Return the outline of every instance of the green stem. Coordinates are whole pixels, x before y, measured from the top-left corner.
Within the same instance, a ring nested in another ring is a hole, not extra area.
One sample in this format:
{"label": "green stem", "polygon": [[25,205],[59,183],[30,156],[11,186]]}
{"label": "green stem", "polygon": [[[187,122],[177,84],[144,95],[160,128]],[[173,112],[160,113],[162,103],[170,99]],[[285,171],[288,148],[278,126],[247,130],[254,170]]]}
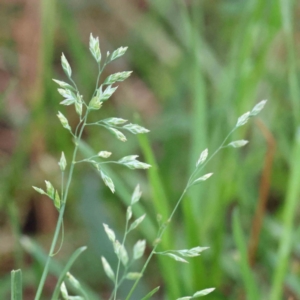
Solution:
{"label": "green stem", "polygon": [[101,69],[100,62],[98,65],[98,76],[96,82],[95,90],[93,96],[95,96],[97,92],[97,88],[98,90],[101,75],[104,69],[108,63],[107,61],[107,57],[106,60]]}
{"label": "green stem", "polygon": [[[117,292],[117,290],[119,286],[118,281],[120,268],[121,260],[122,259],[118,258],[118,263],[117,267],[116,276],[115,285],[113,293],[113,299],[116,300]],[[124,247],[128,232],[128,220],[126,215],[126,222],[125,231],[122,243],[122,247]]]}
{"label": "green stem", "polygon": [[[192,186],[193,180],[197,173],[201,171],[206,165],[224,146],[227,140],[230,136],[236,129],[238,127],[234,127],[226,137],[221,144],[217,149],[200,167],[196,167],[196,168],[193,172],[189,178],[185,188],[183,192],[177,202],[167,222],[165,223],[159,228],[156,240],[158,241],[158,243],[154,246],[143,267],[141,271],[141,274],[145,274],[144,273],[151,259],[155,253],[155,252],[164,233],[172,219],[174,215],[182,201],[182,200],[191,186]],[[129,300],[137,285],[140,279],[139,277],[135,282],[125,300]]]}
{"label": "green stem", "polygon": [[85,125],[89,110],[87,110],[79,133],[77,138],[76,139],[76,143],[73,154],[72,161],[71,165],[65,192],[64,195],[61,208],[59,212],[59,215],[54,235],[48,256],[43,272],[38,288],[35,298],[35,300],[39,300],[41,296],[42,292],[46,279],[49,269],[50,264],[58,238],[60,231],[62,223],[69,189],[72,179],[75,163],[76,156],[78,149],[79,144]]}
{"label": "green stem", "polygon": [[[158,247],[158,243],[157,243],[152,250],[145,263],[141,271],[141,274],[145,274],[144,273],[151,259],[155,253],[156,248]],[[177,203],[170,216],[169,221],[171,220],[181,202],[187,191],[187,185],[182,194],[177,202]],[[162,237],[166,229],[168,224],[165,223],[162,227],[160,227],[156,240],[159,241]],[[137,285],[140,280],[140,278],[138,278],[135,282],[126,298],[126,300],[129,300]]]}

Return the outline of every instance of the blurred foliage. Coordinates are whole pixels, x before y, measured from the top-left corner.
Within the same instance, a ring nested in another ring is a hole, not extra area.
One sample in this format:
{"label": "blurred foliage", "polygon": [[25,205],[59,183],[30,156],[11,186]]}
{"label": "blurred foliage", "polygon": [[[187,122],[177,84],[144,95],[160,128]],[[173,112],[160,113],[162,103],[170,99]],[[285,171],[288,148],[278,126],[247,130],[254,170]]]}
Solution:
{"label": "blurred foliage", "polygon": [[[299,2],[290,0],[217,0],[211,1],[191,0],[71,1],[5,0],[0,5],[0,88],[1,94],[0,117],[1,150],[0,211],[1,218],[0,273],[0,299],[8,298],[10,269],[23,268],[25,299],[31,299],[41,271],[42,258],[26,252],[20,242],[22,235],[29,235],[48,251],[57,215],[50,201],[36,194],[30,186],[42,186],[44,179],[59,183],[58,161],[62,149],[68,157],[73,146],[67,131],[61,128],[56,115],[61,100],[52,78],[65,79],[59,63],[62,51],[71,63],[76,83],[86,100],[90,97],[95,85],[96,69],[88,50],[89,33],[99,37],[102,52],[111,51],[121,46],[129,46],[127,55],[110,66],[108,72],[134,70],[133,75],[121,85],[111,101],[95,116],[95,120],[114,116],[132,120],[137,119],[152,131],[145,140],[131,137],[120,148],[120,143],[107,133],[92,129],[85,133],[85,139],[92,148],[83,148],[81,152],[106,150],[111,151],[116,159],[130,153],[143,155],[148,163],[156,163],[146,176],[145,172],[136,173],[116,167],[109,170],[116,183],[116,195],[112,195],[88,166],[78,166],[66,215],[64,248],[55,258],[56,268],[51,273],[56,276],[76,247],[87,245],[88,249],[74,265],[72,272],[105,299],[110,290],[101,267],[100,256],[104,254],[113,265],[116,261],[102,227],[104,221],[121,234],[124,224],[125,206],[135,185],[140,182],[143,192],[142,204],[134,214],[140,215],[146,210],[148,217],[137,238],[146,237],[150,247],[156,227],[156,213],[165,216],[177,199],[201,151],[208,146],[210,154],[217,147],[241,115],[263,99],[270,99],[261,116],[238,131],[235,138],[251,140],[243,150],[225,149],[207,168],[216,175],[190,193],[173,222],[162,245],[163,249],[209,246],[210,250],[183,266],[168,259],[153,261],[135,298],[145,294],[157,285],[161,285],[159,299],[174,299],[204,288],[217,287],[207,299],[249,299],[250,295],[259,295],[257,299],[300,299],[299,278],[299,168],[300,158],[298,129],[300,124],[299,63]],[[50,276],[45,295],[54,287],[56,277]],[[77,118],[74,111],[60,108],[71,120]],[[125,283],[123,293],[131,284]]]}

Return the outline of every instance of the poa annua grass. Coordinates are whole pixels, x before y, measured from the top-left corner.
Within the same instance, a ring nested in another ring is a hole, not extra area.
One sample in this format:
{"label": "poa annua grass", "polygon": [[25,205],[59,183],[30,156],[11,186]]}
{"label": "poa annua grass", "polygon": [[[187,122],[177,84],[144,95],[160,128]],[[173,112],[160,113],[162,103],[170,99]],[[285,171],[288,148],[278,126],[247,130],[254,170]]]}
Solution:
{"label": "poa annua grass", "polygon": [[[120,72],[110,75],[100,84],[101,75],[105,67],[111,62],[125,54],[127,47],[121,47],[111,53],[107,52],[105,58],[102,57],[99,45],[99,39],[90,35],[89,50],[98,64],[98,74],[94,92],[89,103],[85,102],[72,78],[72,69],[64,53],[61,58],[62,67],[70,83],[58,80],[53,80],[60,86],[58,90],[64,99],[61,104],[67,106],[74,106],[78,115],[79,121],[75,129],[71,128],[67,118],[60,111],[57,115],[63,127],[69,132],[75,144],[72,159],[68,163],[63,151],[58,164],[61,171],[61,185],[60,192],[49,181],[45,181],[46,185],[46,190],[37,187],[33,187],[38,193],[47,195],[52,201],[59,213],[58,219],[52,242],[36,294],[35,300],[41,299],[44,286],[49,270],[51,259],[59,250],[62,245],[56,250],[60,233],[63,232],[63,219],[75,165],[81,163],[88,163],[99,173],[105,185],[114,193],[115,185],[113,181],[103,169],[104,164],[117,164],[133,169],[149,169],[150,165],[138,160],[136,155],[128,155],[116,161],[109,159],[112,153],[105,149],[100,151],[96,154],[84,159],[78,159],[77,154],[85,128],[89,126],[98,126],[107,130],[121,142],[126,142],[125,131],[135,134],[146,134],[149,130],[139,125],[129,123],[123,119],[113,117],[90,123],[87,117],[92,113],[98,111],[117,89],[116,83],[121,82],[130,76],[131,72]],[[127,208],[124,236],[121,242],[117,240],[115,232],[105,223],[104,228],[108,238],[111,242],[118,261],[116,270],[112,269],[108,260],[102,256],[102,264],[106,275],[113,282],[114,287],[109,300],[116,300],[119,288],[125,279],[133,281],[132,287],[125,300],[131,300],[136,287],[145,272],[147,267],[154,255],[158,255],[167,259],[173,259],[180,263],[188,263],[188,259],[199,255],[208,248],[199,246],[187,249],[159,251],[165,232],[182,201],[191,188],[210,178],[214,173],[201,174],[207,163],[225,147],[239,148],[244,146],[249,142],[245,140],[228,141],[233,132],[248,122],[250,118],[256,116],[264,107],[267,100],[263,100],[250,111],[239,117],[235,126],[213,154],[209,156],[208,149],[202,151],[197,161],[181,195],[177,201],[169,216],[164,220],[160,218],[158,231],[151,250],[140,272],[132,272],[131,268],[135,261],[143,257],[146,247],[146,240],[140,240],[135,243],[132,249],[132,256],[130,258],[127,243],[127,236],[134,230],[147,218],[145,213],[133,221],[132,207],[140,200],[142,193],[138,184],[132,194],[130,204]],[[88,295],[78,280],[69,273],[71,266],[82,252],[87,248],[82,246],[73,253],[59,277],[51,299],[58,299],[60,295],[65,299],[89,299]],[[12,271],[12,291],[13,299],[21,299],[22,295],[21,288],[21,271]],[[185,300],[197,298],[211,293],[215,288],[209,288],[195,292],[190,296],[179,297],[177,300]],[[65,283],[66,279],[78,292],[79,296],[69,296]],[[142,300],[148,299],[159,290],[158,286],[145,296]]]}

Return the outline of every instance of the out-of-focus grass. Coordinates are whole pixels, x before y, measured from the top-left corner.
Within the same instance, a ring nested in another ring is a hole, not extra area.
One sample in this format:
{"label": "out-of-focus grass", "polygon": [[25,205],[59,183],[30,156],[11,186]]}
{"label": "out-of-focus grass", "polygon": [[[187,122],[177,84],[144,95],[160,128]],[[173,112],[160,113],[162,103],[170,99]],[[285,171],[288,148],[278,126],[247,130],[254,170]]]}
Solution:
{"label": "out-of-focus grass", "polygon": [[[245,298],[252,289],[253,281],[258,283],[255,293],[259,299],[279,299],[293,295],[300,297],[297,273],[292,266],[297,265],[298,245],[295,241],[299,235],[294,220],[299,210],[297,200],[299,196],[297,164],[299,157],[296,134],[299,123],[299,86],[295,18],[299,7],[292,0],[272,1],[188,1],[160,1],[136,2],[111,0],[100,2],[88,1],[76,4],[69,1],[43,1],[41,17],[43,28],[40,61],[42,79],[35,95],[37,100],[33,106],[33,132],[44,133],[47,152],[58,158],[60,150],[71,149],[68,134],[60,130],[55,115],[58,108],[59,97],[50,78],[64,78],[58,62],[63,50],[72,64],[76,80],[85,98],[94,87],[95,71],[88,53],[87,44],[89,32],[99,36],[101,48],[105,51],[121,46],[130,46],[125,58],[115,63],[119,69],[133,69],[134,73],[128,84],[121,87],[113,102],[106,105],[100,113],[102,117],[118,116],[132,119],[133,111],[137,110],[150,130],[149,141],[141,137],[140,146],[132,139],[122,147],[105,134],[87,132],[86,136],[95,151],[111,149],[116,157],[129,152],[142,153],[149,163],[156,162],[156,167],[148,172],[148,180],[129,171],[111,169],[122,202],[126,203],[135,184],[141,181],[144,192],[143,205],[136,214],[146,211],[149,219],[147,227],[141,227],[141,236],[145,235],[150,244],[155,227],[156,214],[167,215],[167,211],[173,206],[200,152],[207,147],[211,153],[235,123],[238,116],[252,108],[255,103],[265,98],[270,99],[261,118],[276,140],[277,146],[271,182],[271,189],[255,262],[251,270],[246,260],[251,224],[258,201],[262,166],[267,147],[259,128],[252,122],[236,133],[235,139],[248,138],[251,142],[243,151],[225,150],[208,165],[207,170],[215,173],[213,177],[186,197],[180,212],[175,218],[161,247],[167,249],[199,246],[210,246],[209,250],[186,267],[167,259],[157,262],[145,278],[146,286],[159,285],[164,281],[166,300],[189,294],[200,289],[213,286],[218,289],[208,297],[216,300]],[[87,228],[88,240],[100,242],[89,244],[93,253],[108,251],[106,241],[99,239],[100,234],[86,223],[87,216],[81,218],[79,213],[84,207],[77,197],[83,189],[83,198],[88,197],[87,178],[84,168],[79,168],[70,205],[66,230],[77,230],[78,222]],[[109,195],[102,187],[99,192],[89,195],[102,201],[113,227],[122,232],[124,213],[122,203]],[[102,282],[102,272],[86,266],[83,277],[87,281],[96,274]],[[91,212],[99,208],[91,202],[89,208]],[[30,152],[29,146],[21,152],[26,157]],[[239,218],[232,213],[235,207],[239,208]],[[24,172],[24,160],[17,167]],[[8,176],[7,185],[13,180]]]}

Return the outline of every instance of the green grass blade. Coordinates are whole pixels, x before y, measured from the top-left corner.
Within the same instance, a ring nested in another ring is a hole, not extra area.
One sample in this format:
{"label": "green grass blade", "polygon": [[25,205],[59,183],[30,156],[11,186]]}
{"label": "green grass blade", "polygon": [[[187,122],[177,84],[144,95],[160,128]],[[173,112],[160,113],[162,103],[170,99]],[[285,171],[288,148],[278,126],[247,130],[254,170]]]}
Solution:
{"label": "green grass blade", "polygon": [[288,0],[280,0],[280,6],[282,18],[282,26],[284,31],[284,35],[286,44],[286,48],[288,55],[288,81],[292,105],[294,106],[293,110],[295,123],[299,126],[300,122],[300,103],[299,99],[300,93],[299,82],[297,73],[298,65],[296,57],[296,53],[295,48],[296,42],[294,39],[294,35],[295,35],[293,27],[294,20],[293,19],[293,11],[294,1]]}
{"label": "green grass blade", "polygon": [[151,298],[159,289],[160,287],[159,286],[155,288],[151,291],[144,297],[140,300],[147,300]]}
{"label": "green grass blade", "polygon": [[278,300],[282,299],[283,287],[286,274],[288,266],[288,263],[292,247],[293,233],[296,229],[294,223],[295,218],[297,211],[297,206],[299,198],[300,192],[299,177],[300,179],[300,133],[298,130],[297,134],[292,156],[292,158],[290,162],[291,170],[286,197],[284,202],[283,219],[283,226],[284,230],[281,236],[279,243],[279,247],[277,259],[277,264],[272,282],[272,286],[270,299],[274,300]]}
{"label": "green grass blade", "polygon": [[[152,191],[152,197],[154,204],[156,212],[162,215],[164,222],[168,219],[171,214],[164,186],[159,175],[158,168],[154,153],[151,148],[149,140],[147,135],[139,135],[138,139],[147,163],[151,164],[151,168],[147,170],[148,176],[150,183]],[[180,288],[178,274],[174,270],[176,267],[176,262],[169,261],[160,256],[158,258],[161,267],[164,271],[162,274],[167,287],[169,298],[176,298],[180,292]],[[165,250],[174,248],[174,244],[172,238],[173,233],[171,228],[169,228],[164,235],[161,244],[162,248]]]}
{"label": "green grass blade", "polygon": [[238,210],[234,211],[233,219],[233,223],[232,225],[235,242],[239,251],[240,257],[240,261],[241,273],[245,288],[245,293],[248,300],[259,299],[258,295],[257,286],[248,262],[247,247],[247,246],[244,234],[242,230],[240,218]]}
{"label": "green grass blade", "polygon": [[[155,207],[157,212],[162,215],[164,221],[169,217],[171,212],[170,209],[164,186],[159,175],[158,166],[156,161],[155,156],[150,145],[149,139],[147,135],[143,134],[142,135],[138,135],[138,139],[145,158],[146,162],[152,166],[152,167],[147,170],[148,175],[150,182],[152,190],[152,194]],[[140,124],[141,122],[138,118],[137,122]]]}
{"label": "green grass blade", "polygon": [[[44,250],[36,243],[32,240],[26,237],[22,237],[21,242],[22,245],[26,252],[28,252],[39,264],[43,266],[46,262],[48,256]],[[52,260],[52,261],[49,268],[49,272],[57,277],[61,276],[60,275],[63,271],[63,266],[53,259]],[[94,292],[85,284],[84,285],[81,281],[81,286],[82,286],[89,296],[89,299],[94,300],[99,300],[99,296]],[[75,288],[69,289],[75,292],[76,292]]]}
{"label": "green grass blade", "polygon": [[[188,68],[189,88],[191,92],[191,103],[192,107],[191,112],[191,139],[189,169],[189,174],[194,171],[196,161],[201,151],[207,147],[207,129],[206,86],[203,71],[202,63],[200,62],[199,53],[201,53],[201,39],[198,37],[202,35],[202,5],[193,1],[192,15],[189,14],[186,4],[180,0],[179,3],[180,7],[182,24],[185,29],[183,34],[187,37],[185,42],[187,50],[185,54],[188,58]],[[188,247],[194,247],[199,240],[198,222],[201,217],[201,207],[202,201],[200,201],[203,188],[199,186],[189,190],[189,199],[183,202],[184,223],[187,233],[187,239]],[[199,280],[204,272],[203,262],[193,263],[190,270],[191,274],[189,275],[193,290],[201,288]]]}
{"label": "green grass blade", "polygon": [[11,271],[11,300],[22,300],[22,272],[19,268],[19,270],[15,270]]}
{"label": "green grass blade", "polygon": [[67,274],[77,258],[80,257],[78,256],[88,248],[84,246],[77,249],[71,256],[66,265],[62,271],[57,282],[53,295],[51,299],[54,300],[58,299],[60,292],[60,287],[66,275]]}

